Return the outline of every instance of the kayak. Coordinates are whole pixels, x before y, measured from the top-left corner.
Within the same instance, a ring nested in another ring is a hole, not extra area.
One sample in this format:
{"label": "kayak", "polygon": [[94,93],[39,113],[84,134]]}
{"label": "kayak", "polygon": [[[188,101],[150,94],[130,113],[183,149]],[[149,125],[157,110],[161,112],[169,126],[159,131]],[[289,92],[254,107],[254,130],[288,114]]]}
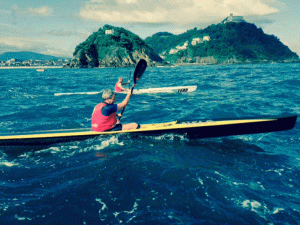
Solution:
{"label": "kayak", "polygon": [[[138,94],[157,93],[177,93],[192,92],[196,90],[197,88],[197,86],[179,86],[175,87],[167,87],[157,88],[139,89],[135,89],[133,90],[133,94]],[[104,91],[102,90],[103,91],[85,92],[80,92],[62,93],[55,93],[54,96],[73,95],[93,95],[100,94]],[[117,92],[123,94],[127,94],[127,92],[123,92]]]}
{"label": "kayak", "polygon": [[[161,93],[179,93],[192,92],[196,90],[197,88],[197,86],[179,86],[175,87],[167,87],[157,88],[139,89],[135,89],[133,90],[133,94],[144,94]],[[123,94],[127,94],[127,92],[117,92]]]}
{"label": "kayak", "polygon": [[271,132],[288,130],[294,127],[297,119],[297,115],[288,115],[290,116],[255,118],[249,118],[214,120],[175,121],[163,123],[151,124],[141,124],[140,129],[136,129],[124,131],[117,131],[95,132],[91,128],[69,129],[25,133],[9,134],[11,135],[0,134],[0,146],[42,145],[48,145],[56,143],[83,140],[99,136],[105,136],[122,134],[126,134],[138,136],[154,136],[168,134],[175,134],[184,135],[189,138],[208,138],[225,136],[250,134]]}

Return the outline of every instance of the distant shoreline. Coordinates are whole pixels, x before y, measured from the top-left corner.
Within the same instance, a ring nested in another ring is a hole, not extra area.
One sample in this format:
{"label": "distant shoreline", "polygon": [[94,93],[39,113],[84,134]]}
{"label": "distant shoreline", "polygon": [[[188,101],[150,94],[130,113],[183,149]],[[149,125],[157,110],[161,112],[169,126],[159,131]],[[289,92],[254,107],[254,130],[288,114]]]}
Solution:
{"label": "distant shoreline", "polygon": [[[187,66],[200,66],[200,67],[204,66],[223,65],[236,65],[263,64],[273,64],[280,63],[278,64],[285,63],[300,63],[300,60],[295,60],[293,61],[270,61],[250,62],[246,62],[240,63],[242,62],[236,63],[173,63],[165,65],[153,65],[153,67],[168,67]],[[61,66],[22,66],[18,67],[0,67],[0,70],[11,69],[35,69],[33,70],[42,69],[79,69],[79,67],[77,68],[73,68]],[[113,68],[115,67],[94,67],[94,69]],[[119,68],[126,68],[125,66],[123,67],[116,67]]]}
{"label": "distant shoreline", "polygon": [[59,69],[64,67],[62,66],[32,66],[28,67],[24,66],[24,67],[22,66],[20,67],[0,67],[0,71],[2,69]]}

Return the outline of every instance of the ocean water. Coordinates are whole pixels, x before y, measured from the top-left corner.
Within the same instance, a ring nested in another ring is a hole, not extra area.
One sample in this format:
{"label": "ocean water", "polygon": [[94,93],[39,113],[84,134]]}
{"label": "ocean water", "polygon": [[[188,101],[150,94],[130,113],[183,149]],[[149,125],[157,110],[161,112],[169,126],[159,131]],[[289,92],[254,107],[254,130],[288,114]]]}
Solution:
{"label": "ocean water", "polygon": [[[294,129],[280,132],[194,140],[181,136],[169,134],[156,137],[130,137],[126,135],[117,135],[39,147],[32,146],[14,147],[0,147],[0,224],[168,224],[182,224],[186,225],[207,224],[300,224],[300,123],[299,118]],[[188,93],[132,95],[121,122],[155,123],[179,120],[227,118],[290,114],[300,114],[300,64],[259,64],[255,65],[180,66],[167,68],[147,68],[135,89],[162,87],[198,85],[197,91]],[[55,96],[54,93],[96,92],[113,87],[120,75],[126,80],[133,72],[135,68],[106,68],[102,69],[49,69],[42,73],[32,69],[0,70],[0,133],[8,133],[90,127],[93,107],[101,101],[101,94],[89,95],[67,95]],[[117,95],[117,101],[122,101],[126,95]]]}

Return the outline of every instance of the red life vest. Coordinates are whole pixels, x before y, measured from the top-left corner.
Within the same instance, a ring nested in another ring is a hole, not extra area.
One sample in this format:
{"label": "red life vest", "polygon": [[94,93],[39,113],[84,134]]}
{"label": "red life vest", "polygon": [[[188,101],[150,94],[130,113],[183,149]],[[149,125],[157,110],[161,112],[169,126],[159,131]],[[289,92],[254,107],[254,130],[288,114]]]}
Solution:
{"label": "red life vest", "polygon": [[121,84],[122,87],[122,83],[121,82],[117,82],[115,86],[115,92],[120,92],[123,90],[117,85],[120,84]]}
{"label": "red life vest", "polygon": [[92,129],[95,131],[99,132],[103,131],[108,130],[114,127],[115,124],[117,123],[116,112],[115,112],[108,116],[104,116],[101,111],[104,106],[108,104],[105,103],[99,103],[94,109],[92,116]]}

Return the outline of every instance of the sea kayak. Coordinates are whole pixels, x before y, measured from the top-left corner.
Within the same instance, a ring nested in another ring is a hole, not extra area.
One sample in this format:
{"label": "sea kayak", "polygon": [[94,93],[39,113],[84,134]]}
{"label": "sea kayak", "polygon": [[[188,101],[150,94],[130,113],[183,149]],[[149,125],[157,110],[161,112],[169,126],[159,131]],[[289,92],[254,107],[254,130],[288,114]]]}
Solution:
{"label": "sea kayak", "polygon": [[[133,94],[146,94],[165,93],[180,93],[191,92],[196,91],[197,87],[198,86],[179,86],[175,87],[167,87],[155,88],[139,89],[135,89],[133,90]],[[53,94],[56,96],[71,95],[93,95],[100,94],[104,91],[102,90],[103,91],[85,92],[80,92],[62,93],[57,93]],[[123,94],[127,94],[127,92],[123,92],[117,92]]]}
{"label": "sea kayak", "polygon": [[[147,94],[164,93],[180,93],[191,92],[196,91],[197,87],[198,86],[179,86],[175,87],[167,87],[155,88],[139,89],[135,89],[133,90],[133,94]],[[118,92],[122,94],[127,94],[127,92]]]}
{"label": "sea kayak", "polygon": [[91,130],[91,128],[70,129],[34,132],[28,133],[8,134],[0,134],[0,145],[2,146],[43,145],[47,145],[55,143],[73,141],[78,141],[100,136],[105,136],[123,134],[142,136],[154,136],[168,134],[177,134],[184,135],[189,138],[206,138],[250,134],[271,132],[288,130],[293,128],[297,119],[297,115],[293,115],[289,116],[274,117],[252,118],[227,119],[223,120],[206,120],[184,121],[174,121],[165,123],[149,124],[141,124],[140,129],[137,129],[125,131],[118,131],[96,132]]}

